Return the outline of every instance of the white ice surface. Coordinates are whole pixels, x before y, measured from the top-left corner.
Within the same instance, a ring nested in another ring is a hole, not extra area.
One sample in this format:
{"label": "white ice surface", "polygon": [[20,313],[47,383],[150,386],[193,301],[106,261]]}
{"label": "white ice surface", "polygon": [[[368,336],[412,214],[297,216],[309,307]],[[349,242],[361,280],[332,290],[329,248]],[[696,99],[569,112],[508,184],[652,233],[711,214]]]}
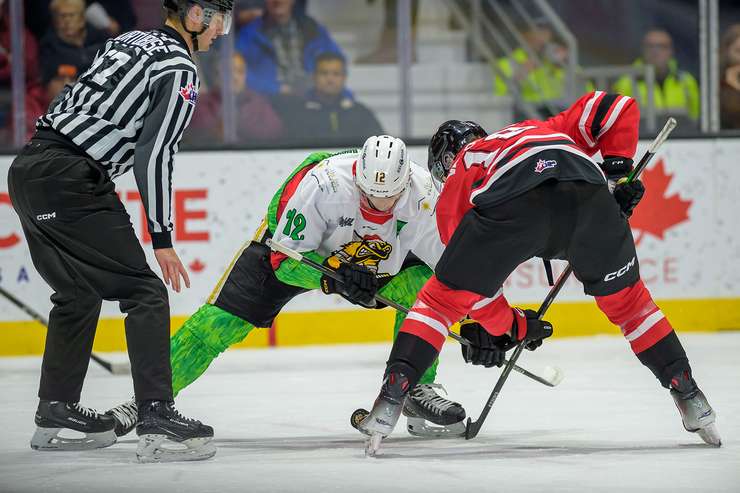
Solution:
{"label": "white ice surface", "polygon": [[[130,436],[110,448],[82,453],[34,452],[27,445],[32,434],[40,360],[36,358],[0,358],[0,430],[0,492],[52,491],[67,492],[285,492],[472,492],[651,491],[740,492],[740,332],[711,335],[684,334],[682,338],[699,384],[718,413],[718,426],[724,442],[722,449],[704,447],[697,436],[684,431],[670,396],[637,361],[620,336],[553,340],[534,353],[525,352],[520,363],[534,372],[549,364],[565,370],[565,381],[552,390],[513,372],[477,439],[424,440],[407,435],[404,417],[393,435],[384,442],[380,459],[364,459],[362,437],[349,426],[349,415],[358,407],[369,407],[377,393],[388,350],[386,345],[344,346],[228,352],[212,365],[206,374],[178,397],[178,408],[215,426],[218,449],[217,457],[207,462],[141,465],[135,462],[136,437]],[[438,381],[477,418],[499,372],[465,365],[454,342],[449,341],[443,354]],[[104,409],[128,397],[132,389],[129,377],[111,377],[92,362],[83,394],[83,404]]]}

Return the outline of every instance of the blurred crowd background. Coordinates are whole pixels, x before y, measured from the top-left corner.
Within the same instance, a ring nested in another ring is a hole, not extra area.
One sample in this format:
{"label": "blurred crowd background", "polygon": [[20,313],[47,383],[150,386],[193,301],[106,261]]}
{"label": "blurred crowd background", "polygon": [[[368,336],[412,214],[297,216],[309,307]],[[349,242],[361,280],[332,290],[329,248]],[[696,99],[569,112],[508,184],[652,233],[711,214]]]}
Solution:
{"label": "blurred crowd background", "polygon": [[[421,142],[445,119],[475,119],[491,130],[523,118],[542,118],[561,110],[585,91],[599,89],[634,96],[642,103],[642,134],[650,136],[668,115],[678,118],[682,135],[729,133],[740,130],[740,2],[717,0],[235,0],[235,29],[210,52],[197,56],[202,80],[194,118],[183,140],[183,148],[269,148],[359,145],[366,136],[385,132]],[[10,152],[33,133],[35,122],[66,84],[74,84],[109,39],[131,29],[149,30],[161,26],[163,12],[160,0],[0,0],[0,149]]]}

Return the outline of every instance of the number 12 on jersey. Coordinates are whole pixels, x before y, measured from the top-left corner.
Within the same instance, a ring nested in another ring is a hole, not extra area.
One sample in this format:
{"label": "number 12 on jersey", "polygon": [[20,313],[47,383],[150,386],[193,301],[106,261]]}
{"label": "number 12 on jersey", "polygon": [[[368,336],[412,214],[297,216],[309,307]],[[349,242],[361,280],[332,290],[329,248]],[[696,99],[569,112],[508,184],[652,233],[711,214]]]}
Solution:
{"label": "number 12 on jersey", "polygon": [[306,237],[300,233],[305,229],[306,225],[305,217],[301,213],[297,213],[296,209],[292,209],[286,213],[287,222],[283,232],[284,235],[289,236],[292,240],[297,241],[303,240]]}

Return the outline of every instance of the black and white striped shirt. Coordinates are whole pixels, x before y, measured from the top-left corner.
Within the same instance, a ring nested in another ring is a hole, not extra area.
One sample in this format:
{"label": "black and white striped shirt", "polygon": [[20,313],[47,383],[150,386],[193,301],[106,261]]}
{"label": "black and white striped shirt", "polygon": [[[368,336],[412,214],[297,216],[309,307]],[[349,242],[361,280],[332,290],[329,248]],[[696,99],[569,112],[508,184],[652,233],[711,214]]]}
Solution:
{"label": "black and white striped shirt", "polygon": [[133,168],[136,181],[147,215],[154,248],[171,247],[171,194],[173,159],[183,132],[189,123],[195,107],[199,85],[197,71],[185,42],[178,32],[168,26],[158,30],[146,32],[132,31],[108,41],[104,51],[99,53],[89,70],[85,72],[74,86],[70,86],[51,104],[47,114],[38,119],[37,128],[51,128],[71,141],[92,158],[101,164],[112,180]]}

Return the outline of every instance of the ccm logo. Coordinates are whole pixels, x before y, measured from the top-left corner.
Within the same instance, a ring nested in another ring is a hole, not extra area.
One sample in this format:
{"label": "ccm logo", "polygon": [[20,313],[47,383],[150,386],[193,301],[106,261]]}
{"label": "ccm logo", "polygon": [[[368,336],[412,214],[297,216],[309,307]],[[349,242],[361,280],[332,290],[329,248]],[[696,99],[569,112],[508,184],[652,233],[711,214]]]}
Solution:
{"label": "ccm logo", "polygon": [[57,218],[56,217],[56,212],[50,212],[52,213],[41,214],[36,216],[37,221],[43,221],[53,219]]}
{"label": "ccm logo", "polygon": [[622,276],[630,270],[630,268],[634,266],[636,261],[636,257],[633,257],[628,263],[617,271],[608,274],[604,277],[604,281],[610,281]]}

